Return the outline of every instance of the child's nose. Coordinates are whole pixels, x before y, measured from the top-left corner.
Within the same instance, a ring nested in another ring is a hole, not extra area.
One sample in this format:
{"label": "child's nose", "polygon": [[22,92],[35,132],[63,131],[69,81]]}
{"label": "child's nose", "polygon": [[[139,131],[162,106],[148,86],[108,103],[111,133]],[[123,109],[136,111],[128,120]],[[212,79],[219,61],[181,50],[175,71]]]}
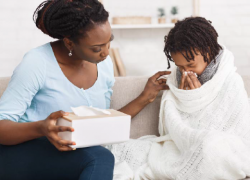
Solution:
{"label": "child's nose", "polygon": [[184,67],[179,70],[183,71],[183,70],[187,72],[188,71],[190,71],[189,68],[186,68]]}

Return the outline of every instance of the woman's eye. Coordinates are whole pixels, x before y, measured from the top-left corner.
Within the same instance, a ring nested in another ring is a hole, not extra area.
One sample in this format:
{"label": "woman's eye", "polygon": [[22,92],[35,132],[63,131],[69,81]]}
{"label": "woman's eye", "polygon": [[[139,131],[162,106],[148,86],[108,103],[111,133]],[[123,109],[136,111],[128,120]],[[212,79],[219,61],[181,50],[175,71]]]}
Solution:
{"label": "woman's eye", "polygon": [[97,52],[96,53],[101,51],[101,48],[97,49],[93,49],[93,52]]}

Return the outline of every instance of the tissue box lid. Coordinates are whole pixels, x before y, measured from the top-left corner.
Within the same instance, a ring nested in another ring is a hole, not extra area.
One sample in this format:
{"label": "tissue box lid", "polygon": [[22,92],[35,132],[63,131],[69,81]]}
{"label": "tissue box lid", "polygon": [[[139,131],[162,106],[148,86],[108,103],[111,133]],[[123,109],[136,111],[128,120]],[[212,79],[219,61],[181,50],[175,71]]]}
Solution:
{"label": "tissue box lid", "polygon": [[128,115],[119,111],[117,111],[113,109],[107,109],[107,111],[108,111],[112,114],[106,115],[107,114],[103,115],[89,116],[78,116],[73,113],[69,113],[69,115],[65,116],[63,116],[63,120],[64,119],[71,122],[74,120],[80,120],[89,119],[102,118],[111,117],[126,116],[131,116],[129,115]]}

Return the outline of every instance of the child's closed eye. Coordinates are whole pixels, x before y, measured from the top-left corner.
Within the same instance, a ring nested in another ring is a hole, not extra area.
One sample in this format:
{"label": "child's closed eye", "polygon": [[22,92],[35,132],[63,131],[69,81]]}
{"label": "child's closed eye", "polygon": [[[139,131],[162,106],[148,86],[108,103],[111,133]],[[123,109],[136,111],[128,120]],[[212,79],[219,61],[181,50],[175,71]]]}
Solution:
{"label": "child's closed eye", "polygon": [[188,67],[194,67],[196,65],[192,64],[189,64]]}

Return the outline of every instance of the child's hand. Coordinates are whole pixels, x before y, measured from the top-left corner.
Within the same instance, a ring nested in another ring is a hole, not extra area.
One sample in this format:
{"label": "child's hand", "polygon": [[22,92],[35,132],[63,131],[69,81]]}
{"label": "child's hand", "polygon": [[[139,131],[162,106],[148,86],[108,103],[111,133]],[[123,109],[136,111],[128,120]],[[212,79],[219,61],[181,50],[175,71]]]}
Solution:
{"label": "child's hand", "polygon": [[190,72],[185,72],[183,69],[182,74],[183,72],[181,82],[179,86],[179,89],[188,90],[192,89],[196,89],[202,86],[201,85],[201,84],[195,74],[196,73]]}
{"label": "child's hand", "polygon": [[198,79],[196,75],[191,71],[189,72],[187,72],[186,80],[190,89],[196,89],[201,87],[201,84]]}
{"label": "child's hand", "polygon": [[179,90],[180,89],[186,90],[189,89],[188,84],[186,78],[187,80],[186,76],[187,76],[185,71],[183,69],[182,74],[182,76],[181,81],[179,86]]}

